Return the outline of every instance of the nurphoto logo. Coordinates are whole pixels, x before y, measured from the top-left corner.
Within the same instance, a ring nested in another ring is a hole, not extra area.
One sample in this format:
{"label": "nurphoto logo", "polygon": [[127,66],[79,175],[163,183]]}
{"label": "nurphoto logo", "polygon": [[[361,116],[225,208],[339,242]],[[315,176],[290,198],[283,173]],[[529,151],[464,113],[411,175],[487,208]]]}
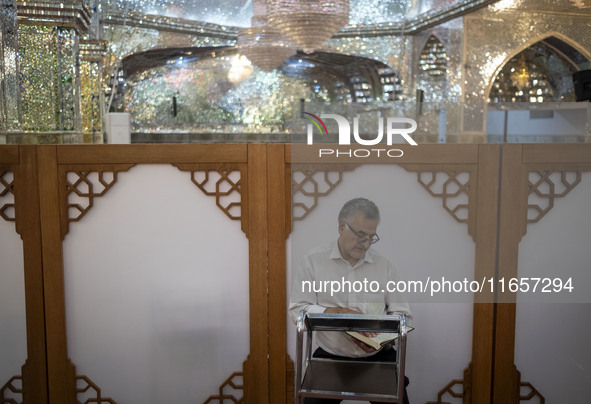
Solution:
{"label": "nurphoto logo", "polygon": [[[402,117],[390,117],[384,118],[378,117],[378,133],[376,137],[372,139],[364,139],[359,134],[359,120],[356,116],[353,120],[353,138],[356,143],[363,146],[374,146],[379,145],[382,141],[385,133],[387,146],[392,146],[394,137],[400,137],[411,146],[419,146],[410,135],[416,130],[417,125],[416,121],[410,118]],[[321,136],[329,136],[326,126],[323,119],[331,119],[335,120],[338,126],[338,143],[342,146],[346,146],[351,145],[351,124],[345,117],[335,114],[321,114],[320,117],[307,112],[303,112],[311,123],[307,125],[307,144],[311,146],[314,142],[314,127],[316,127]],[[327,148],[319,149],[319,158],[325,156],[342,157],[351,157],[366,158],[372,156],[384,156],[396,158],[402,157],[404,153],[401,149],[393,148],[381,148],[376,147],[372,148]]]}

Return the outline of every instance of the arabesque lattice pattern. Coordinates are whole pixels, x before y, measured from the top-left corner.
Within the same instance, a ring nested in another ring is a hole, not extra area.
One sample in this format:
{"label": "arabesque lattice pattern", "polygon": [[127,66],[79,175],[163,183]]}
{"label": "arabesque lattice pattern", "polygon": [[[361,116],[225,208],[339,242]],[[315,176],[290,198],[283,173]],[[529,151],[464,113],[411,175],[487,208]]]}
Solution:
{"label": "arabesque lattice pattern", "polygon": [[[449,171],[418,171],[418,181],[432,196],[442,198],[444,208],[460,223],[468,223],[468,204],[470,193],[470,178],[468,172],[456,172],[454,169]],[[465,203],[458,202],[461,196],[466,196]],[[443,181],[438,177],[443,176]]]}
{"label": "arabesque lattice pattern", "polygon": [[215,171],[191,171],[191,181],[206,195],[216,197],[216,204],[227,216],[233,220],[241,220],[241,184],[240,171],[234,170],[219,169]]}
{"label": "arabesque lattice pattern", "polygon": [[14,177],[12,172],[7,169],[2,169],[0,166],[0,217],[7,221],[15,221],[15,214],[14,210],[15,206],[14,201]]}
{"label": "arabesque lattice pattern", "polygon": [[[243,404],[243,399],[242,394],[239,398],[235,396],[236,392],[242,393],[244,388],[243,377],[243,372],[235,372],[220,386],[218,395],[211,396],[203,403],[206,404],[217,402],[221,404],[228,402],[231,402],[237,404]],[[234,392],[228,392],[229,389],[234,390]]]}
{"label": "arabesque lattice pattern", "polygon": [[94,205],[94,199],[105,195],[110,188],[116,183],[119,172],[126,171],[133,166],[133,164],[113,166],[108,169],[99,169],[95,171],[89,170],[69,170],[67,167],[64,174],[67,205],[67,214],[68,222],[78,222]]}
{"label": "arabesque lattice pattern", "polygon": [[180,171],[189,171],[191,174],[191,180],[206,196],[215,196],[216,200],[216,204],[231,220],[242,220],[246,212],[243,200],[243,174],[240,168],[234,165],[224,166],[208,166],[204,164],[174,164]]}
{"label": "arabesque lattice pattern", "polygon": [[469,228],[467,232],[474,237],[473,224],[469,221],[471,213],[470,208],[473,200],[472,195],[472,186],[475,178],[470,168],[466,167],[433,168],[426,166],[402,165],[408,171],[416,172],[419,184],[425,188],[431,196],[441,198],[443,207],[454,219],[460,223],[467,223]]}
{"label": "arabesque lattice pattern", "polygon": [[242,231],[248,235],[248,202],[245,197],[246,193],[245,188],[247,183],[246,178],[246,165],[240,164],[196,164],[191,163],[187,164],[172,164],[182,171],[190,172],[191,176],[191,180],[206,196],[215,196],[216,204],[224,213],[228,217],[233,220],[241,220]]}
{"label": "arabesque lattice pattern", "polygon": [[541,394],[531,383],[527,382],[520,382],[520,387],[524,387],[529,389],[529,393],[525,395],[521,394],[520,395],[519,400],[522,401],[528,401],[534,398],[537,398],[540,404],[545,404],[545,399]]}
{"label": "arabesque lattice pattern", "polygon": [[529,172],[528,181],[528,206],[527,223],[537,223],[553,208],[555,199],[566,196],[574,187],[580,183],[582,174],[581,170],[573,171],[562,170],[558,171],[544,170],[534,170]]}
{"label": "arabesque lattice pattern", "polygon": [[[456,379],[452,380],[443,388],[438,392],[437,401],[430,401],[426,404],[451,404],[447,401],[443,401],[445,395],[449,395],[450,397],[455,398],[462,399],[461,403],[467,403],[471,402],[471,395],[472,373],[472,363],[464,370],[464,375],[463,379]],[[461,392],[454,390],[455,386],[461,386]]]}
{"label": "arabesque lattice pattern", "polygon": [[464,386],[464,380],[460,379],[454,379],[443,388],[438,394],[438,400],[433,402],[429,402],[426,404],[450,404],[447,402],[442,401],[444,395],[447,394],[454,398],[464,398],[464,392],[457,392],[452,389],[456,386]]}
{"label": "arabesque lattice pattern", "polygon": [[118,403],[111,398],[107,397],[103,397],[101,393],[101,389],[91,380],[86,376],[82,375],[80,376],[76,376],[76,387],[77,399],[78,403],[83,404],[116,404]]}
{"label": "arabesque lattice pattern", "polygon": [[22,376],[13,376],[5,385],[0,388],[0,404],[22,404],[23,400]]}
{"label": "arabesque lattice pattern", "polygon": [[292,214],[293,220],[303,220],[318,204],[319,198],[330,194],[342,181],[344,172],[352,170],[358,166],[340,166],[320,168],[310,167],[292,167]]}

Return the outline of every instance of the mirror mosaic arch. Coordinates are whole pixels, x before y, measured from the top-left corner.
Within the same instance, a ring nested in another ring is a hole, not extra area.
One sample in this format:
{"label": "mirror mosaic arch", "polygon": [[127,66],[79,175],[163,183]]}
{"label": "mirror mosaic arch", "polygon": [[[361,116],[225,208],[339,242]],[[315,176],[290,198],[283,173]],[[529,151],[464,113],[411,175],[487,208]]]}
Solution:
{"label": "mirror mosaic arch", "polygon": [[527,45],[522,46],[503,62],[499,67],[489,89],[489,102],[542,102],[561,101],[570,102],[575,101],[573,89],[572,74],[588,65],[589,61],[588,52],[573,40],[558,33],[548,33],[538,40],[530,40]]}

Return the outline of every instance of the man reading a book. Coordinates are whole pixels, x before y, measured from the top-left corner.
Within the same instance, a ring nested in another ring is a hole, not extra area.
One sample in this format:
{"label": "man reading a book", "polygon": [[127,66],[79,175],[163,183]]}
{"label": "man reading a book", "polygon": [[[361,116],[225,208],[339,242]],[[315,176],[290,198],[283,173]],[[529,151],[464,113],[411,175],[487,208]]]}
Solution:
{"label": "man reading a book", "polygon": [[[371,201],[364,198],[356,198],[345,203],[338,216],[338,239],[330,244],[312,249],[303,259],[299,269],[294,273],[291,300],[289,309],[291,318],[296,321],[302,310],[311,313],[343,313],[376,315],[402,313],[411,316],[409,307],[400,294],[387,291],[386,284],[390,281],[398,281],[398,274],[389,260],[379,254],[372,246],[379,240],[377,229],[380,219],[379,208]],[[318,349],[314,352],[314,356],[336,359],[351,359],[373,361],[395,361],[396,351],[388,344],[378,350],[345,333],[337,332],[317,332]],[[341,400],[312,398],[307,398],[305,404],[320,404],[339,403]],[[322,286],[338,280],[343,286],[337,291],[332,289],[324,290]],[[350,285],[367,286],[361,292]],[[367,288],[368,284],[375,285],[380,284],[380,288]],[[404,403],[409,403],[405,391]],[[375,333],[365,333],[366,336],[375,336]]]}

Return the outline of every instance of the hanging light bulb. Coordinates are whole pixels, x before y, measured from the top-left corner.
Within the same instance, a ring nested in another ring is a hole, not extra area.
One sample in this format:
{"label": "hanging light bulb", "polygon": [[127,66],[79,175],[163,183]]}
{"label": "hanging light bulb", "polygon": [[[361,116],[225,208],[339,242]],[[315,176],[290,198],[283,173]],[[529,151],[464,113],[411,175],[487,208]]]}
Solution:
{"label": "hanging light bulb", "polygon": [[248,77],[252,73],[252,69],[251,62],[243,55],[234,55],[231,60],[231,64],[230,68],[228,72],[228,78],[230,82],[234,83],[238,83]]}
{"label": "hanging light bulb", "polygon": [[268,0],[267,7],[269,23],[277,28],[300,49],[307,53],[311,53],[323,46],[325,42],[347,24],[349,19],[349,0]]}

